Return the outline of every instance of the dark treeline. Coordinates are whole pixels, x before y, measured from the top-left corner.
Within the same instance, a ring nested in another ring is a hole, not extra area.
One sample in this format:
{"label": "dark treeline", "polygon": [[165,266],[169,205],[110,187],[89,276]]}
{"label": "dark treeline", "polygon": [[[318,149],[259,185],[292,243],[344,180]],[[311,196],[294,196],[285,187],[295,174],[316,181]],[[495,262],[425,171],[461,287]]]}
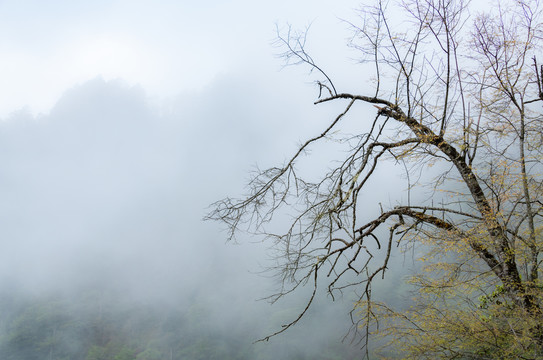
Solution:
{"label": "dark treeline", "polygon": [[[236,314],[237,321],[225,324],[213,316],[215,310],[207,308],[206,302],[195,295],[191,304],[184,306],[160,306],[155,303],[123,300],[123,296],[110,289],[81,291],[74,295],[54,293],[36,295],[18,289],[13,286],[3,286],[0,296],[0,358],[7,360],[71,360],[75,359],[94,360],[235,359],[343,359],[356,358],[358,348],[339,343],[336,338],[315,345],[315,327],[326,327],[327,322],[308,324],[295,333],[264,343],[252,344],[256,334],[275,324],[266,324],[251,311]],[[275,308],[272,322],[285,320],[295,309]]]}

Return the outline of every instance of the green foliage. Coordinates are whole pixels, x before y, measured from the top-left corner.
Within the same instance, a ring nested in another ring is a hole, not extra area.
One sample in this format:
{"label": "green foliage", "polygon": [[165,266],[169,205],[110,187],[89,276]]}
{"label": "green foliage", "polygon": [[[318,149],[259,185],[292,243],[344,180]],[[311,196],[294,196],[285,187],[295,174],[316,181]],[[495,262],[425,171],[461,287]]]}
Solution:
{"label": "green foliage", "polygon": [[[409,278],[412,287],[410,308],[400,311],[382,302],[360,303],[360,316],[364,317],[368,308],[371,312],[374,320],[371,334],[386,340],[381,350],[389,352],[385,358],[389,358],[391,352],[399,358],[408,359],[540,359],[543,355],[540,339],[543,316],[535,314],[513,302],[502,284],[491,285],[492,279],[490,275],[471,277],[461,273],[450,262],[442,263],[436,258],[421,271],[423,272]],[[534,298],[543,299],[543,292],[541,286],[533,286],[531,294]],[[466,271],[468,275],[475,271]]]}
{"label": "green foliage", "polygon": [[478,301],[479,299],[479,303],[478,307],[482,309],[488,309],[489,305],[489,304],[493,303],[497,305],[501,305],[502,301],[498,299],[500,295],[504,294],[505,290],[504,286],[501,284],[497,285],[496,284],[495,290],[489,295],[483,295],[479,296]]}
{"label": "green foliage", "polygon": [[136,360],[161,360],[165,358],[165,357],[161,352],[157,350],[152,348],[149,348],[142,352],[137,355]]}
{"label": "green foliage", "polygon": [[88,352],[87,357],[86,355],[86,360],[103,360],[107,359],[107,352],[105,348],[100,346],[94,345],[92,345]]}
{"label": "green foliage", "polygon": [[136,358],[135,355],[136,351],[133,349],[125,345],[113,356],[113,360],[133,360]]}
{"label": "green foliage", "polygon": [[[276,359],[277,352],[274,344],[251,345],[255,335],[252,327],[244,325],[240,318],[236,324],[229,324],[226,331],[217,319],[212,318],[210,308],[201,300],[188,307],[180,309],[164,307],[133,305],[108,301],[105,293],[85,294],[74,299],[55,297],[30,297],[20,294],[0,294],[0,324],[3,328],[0,334],[0,359],[5,360],[144,360],[193,360],[202,359],[233,360]],[[312,355],[311,349],[304,349],[304,345],[285,340],[280,347],[288,356],[281,357],[287,359],[325,359],[346,358],[346,349],[329,347],[323,354]]]}

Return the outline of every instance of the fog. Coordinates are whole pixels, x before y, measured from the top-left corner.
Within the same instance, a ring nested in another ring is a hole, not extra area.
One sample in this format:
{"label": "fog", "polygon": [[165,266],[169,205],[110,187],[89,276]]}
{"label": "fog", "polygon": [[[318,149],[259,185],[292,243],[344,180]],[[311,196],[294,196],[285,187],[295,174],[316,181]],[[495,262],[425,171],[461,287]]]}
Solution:
{"label": "fog", "polygon": [[[227,195],[241,193],[252,166],[283,161],[296,144],[296,139],[315,130],[304,128],[308,114],[317,122],[326,120],[327,112],[318,112],[293,97],[294,88],[283,92],[269,91],[240,76],[219,78],[200,92],[177,97],[167,111],[153,106],[141,87],[127,85],[122,80],[106,81],[99,77],[67,90],[48,115],[34,116],[22,110],[2,120],[0,127],[0,204],[1,274],[3,291],[22,297],[56,296],[63,302],[81,302],[80,295],[98,291],[106,304],[130,307],[137,305],[185,312],[198,305],[205,314],[206,327],[226,337],[235,325],[246,338],[240,340],[248,345],[278,329],[283,322],[291,320],[305,304],[306,293],[273,306],[259,299],[271,294],[278,285],[271,275],[260,271],[268,265],[267,247],[256,239],[241,235],[239,244],[225,243],[225,234],[219,225],[202,221],[210,203]],[[348,311],[353,301],[330,303],[325,299],[299,328],[259,346],[273,354],[272,348],[288,342],[312,355],[324,344],[350,348],[339,343],[349,327]]]}
{"label": "fog", "polygon": [[[251,170],[282,164],[304,140],[319,133],[341,108],[332,104],[312,105],[318,92],[304,67],[283,68],[277,55],[275,24],[284,29],[288,21],[299,29],[311,24],[309,49],[342,89],[358,92],[366,88],[356,54],[344,46],[350,34],[347,24],[339,20],[351,15],[358,2],[348,1],[331,5],[325,1],[276,2],[260,6],[250,1],[212,2],[203,7],[174,1],[121,1],[84,3],[57,1],[51,3],[0,1],[0,98],[0,287],[0,358],[13,360],[50,359],[293,359],[360,358],[360,346],[342,340],[351,326],[349,313],[357,296],[347,292],[333,302],[323,292],[305,318],[297,326],[265,343],[252,343],[276,331],[295,318],[305,306],[311,289],[305,289],[273,305],[262,299],[274,293],[280,285],[273,273],[262,271],[274,264],[267,244],[260,238],[241,233],[235,242],[226,243],[226,230],[219,224],[202,221],[212,203],[222,198],[242,195]],[[379,212],[378,201],[395,203],[404,190],[390,174],[398,169],[386,167],[375,172],[380,185],[395,189],[377,201],[377,187],[368,187],[366,216]],[[336,153],[315,149],[312,158],[301,166],[310,173],[329,166]],[[352,109],[349,128],[356,132],[366,109]],[[400,275],[383,289],[383,293],[400,293]]]}

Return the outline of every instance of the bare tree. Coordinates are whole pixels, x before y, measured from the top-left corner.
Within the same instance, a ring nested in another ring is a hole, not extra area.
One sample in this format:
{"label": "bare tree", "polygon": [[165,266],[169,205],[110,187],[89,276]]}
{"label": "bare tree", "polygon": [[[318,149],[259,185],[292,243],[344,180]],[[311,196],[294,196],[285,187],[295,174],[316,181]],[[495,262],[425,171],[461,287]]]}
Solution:
{"label": "bare tree", "polygon": [[[366,340],[380,321],[393,327],[403,321],[405,328],[387,333],[405,341],[412,356],[450,358],[464,356],[482,358],[504,351],[523,358],[543,357],[542,300],[542,217],[543,213],[542,146],[543,67],[538,67],[536,53],[541,43],[541,9],[538,1],[504,1],[480,14],[470,14],[470,3],[460,0],[405,0],[394,4],[382,1],[360,11],[358,21],[350,23],[355,35],[350,43],[375,70],[374,90],[365,95],[337,91],[332,79],[306,51],[306,34],[280,33],[278,40],[285,50],[283,57],[287,62],[308,65],[318,77],[319,99],[314,103],[345,102],[344,108],[319,135],[307,140],[285,165],[256,173],[249,184],[247,197],[240,199],[227,198],[216,203],[208,217],[228,224],[231,239],[241,228],[265,235],[281,253],[281,271],[284,287],[276,296],[281,297],[311,281],[314,289],[309,306],[324,277],[331,296],[351,285],[361,291],[355,329],[362,329]],[[414,276],[412,281],[419,291],[422,311],[398,312],[372,300],[371,292],[374,281],[385,276],[391,256],[401,244],[408,246],[423,244],[429,251],[429,274]],[[432,190],[433,197],[415,204],[409,195],[407,202],[388,208],[382,207],[378,216],[367,219],[363,194],[380,164],[387,161],[405,165],[408,192],[417,187]],[[306,180],[296,169],[308,150],[320,142],[338,141],[347,152],[330,171],[323,173],[317,181]],[[450,316],[463,319],[455,310],[474,315],[454,326],[481,324],[480,332],[503,340],[482,344],[476,339],[462,350],[462,336],[446,337],[436,324]],[[357,105],[375,113],[359,120],[357,134],[348,137],[338,130]],[[265,229],[272,218],[286,211],[295,214],[283,233],[271,233]],[[277,332],[285,331],[305,314],[307,309]],[[430,334],[435,339],[422,346],[417,339]],[[457,296],[452,306],[446,295],[452,291]],[[450,343],[446,346],[438,344],[437,337],[445,337]],[[522,324],[511,320],[522,316]]]}

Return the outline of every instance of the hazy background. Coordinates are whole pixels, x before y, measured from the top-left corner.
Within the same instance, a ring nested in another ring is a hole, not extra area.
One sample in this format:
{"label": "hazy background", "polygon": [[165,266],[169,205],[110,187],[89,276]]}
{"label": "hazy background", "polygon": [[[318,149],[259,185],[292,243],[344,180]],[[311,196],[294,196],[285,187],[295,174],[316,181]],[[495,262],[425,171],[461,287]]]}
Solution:
{"label": "hazy background", "polygon": [[[192,1],[0,1],[0,277],[5,291],[9,286],[38,296],[45,293],[72,294],[94,288],[114,290],[116,296],[127,301],[186,308],[202,302],[213,326],[228,333],[230,325],[239,323],[240,314],[249,315],[252,331],[246,343],[268,334],[303,306],[304,296],[275,308],[255,300],[270,294],[277,285],[271,278],[256,274],[267,264],[266,249],[258,240],[242,236],[239,244],[225,244],[225,235],[218,224],[201,222],[209,204],[225,196],[241,194],[253,165],[263,167],[281,164],[304,138],[315,135],[339,109],[331,105],[316,107],[312,103],[317,95],[305,68],[297,67],[281,70],[282,61],[275,56],[280,50],[273,46],[276,23],[280,28],[288,22],[301,29],[311,23],[309,50],[336,80],[336,86],[354,92],[365,90],[360,68],[356,68],[357,54],[344,47],[350,33],[342,19],[351,19],[359,1],[273,1],[208,1],[199,5]],[[348,299],[336,305],[323,304],[301,328],[285,336],[300,336],[307,348],[325,340],[339,341],[349,325],[347,311],[353,303]],[[287,338],[272,339],[271,343],[280,344]]]}

